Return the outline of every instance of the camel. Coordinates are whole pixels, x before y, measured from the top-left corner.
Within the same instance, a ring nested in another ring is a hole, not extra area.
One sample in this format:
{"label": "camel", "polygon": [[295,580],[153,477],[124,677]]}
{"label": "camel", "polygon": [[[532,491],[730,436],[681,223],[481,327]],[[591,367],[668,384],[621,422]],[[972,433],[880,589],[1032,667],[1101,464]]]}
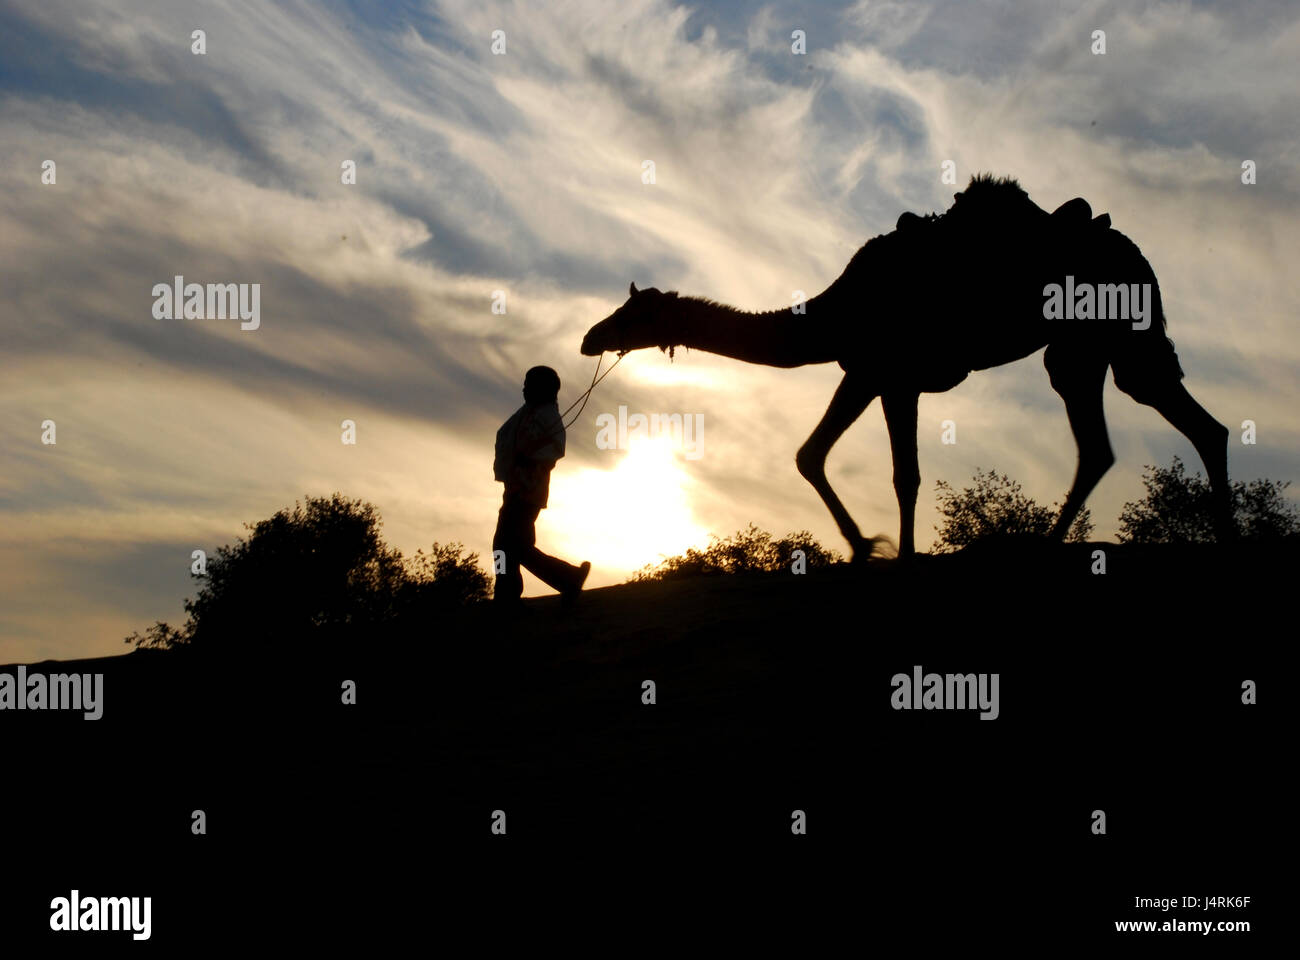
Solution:
{"label": "camel", "polygon": [[[586,333],[580,350],[587,356],[657,347],[671,353],[680,345],[752,363],[783,368],[837,362],[845,373],[824,416],[795,456],[797,468],[821,496],[857,561],[870,556],[878,541],[863,536],[827,480],[824,466],[831,448],[877,396],[881,399],[891,446],[894,486],[900,511],[899,559],[914,556],[915,505],[920,483],[917,443],[919,394],[948,391],[973,372],[1016,361],[1046,347],[1043,359],[1053,388],[1062,398],[1078,450],[1077,473],[1048,539],[1062,541],[1086,499],[1115,461],[1107,433],[1102,400],[1106,370],[1111,368],[1116,386],[1138,402],[1152,407],[1190,440],[1206,466],[1214,497],[1216,529],[1220,540],[1232,536],[1227,467],[1227,431],[1187,392],[1174,346],[1165,334],[1165,319],[1153,270],[1134,243],[1078,197],[1049,213],[1036,205],[1015,179],[976,175],[943,214],[902,214],[893,231],[867,241],[828,289],[799,306],[751,314],[709,300],[630,285],[628,301]],[[1065,319],[1047,306],[1052,288],[1083,292],[1091,284],[1094,293]],[[1131,305],[1119,303],[1120,284],[1133,294]],[[1145,327],[1136,310],[1145,293]],[[1106,301],[1105,319],[1083,315],[1101,312]]]}

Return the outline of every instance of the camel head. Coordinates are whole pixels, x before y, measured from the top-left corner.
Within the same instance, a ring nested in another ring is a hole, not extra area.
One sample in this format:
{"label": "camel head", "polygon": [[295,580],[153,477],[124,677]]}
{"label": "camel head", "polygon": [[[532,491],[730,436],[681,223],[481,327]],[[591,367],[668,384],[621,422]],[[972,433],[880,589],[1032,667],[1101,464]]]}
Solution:
{"label": "camel head", "polygon": [[638,290],[633,282],[629,288],[629,298],[618,310],[589,329],[581,345],[582,355],[595,356],[605,351],[622,352],[656,346],[663,350],[670,350],[673,345],[670,341],[668,322],[677,305],[677,292],[660,292],[654,288]]}

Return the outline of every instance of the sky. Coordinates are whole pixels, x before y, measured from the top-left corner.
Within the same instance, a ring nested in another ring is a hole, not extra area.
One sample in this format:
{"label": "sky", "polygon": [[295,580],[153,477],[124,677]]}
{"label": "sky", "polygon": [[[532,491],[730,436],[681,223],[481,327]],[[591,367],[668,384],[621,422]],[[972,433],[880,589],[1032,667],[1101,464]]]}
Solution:
{"label": "sky", "polygon": [[[892,229],[900,212],[945,210],[957,188],[940,180],[949,160],[961,186],[977,171],[1013,176],[1045,210],[1080,195],[1137,243],[1155,270],[1189,391],[1232,432],[1232,477],[1300,480],[1300,281],[1288,261],[1300,247],[1300,9],[1290,2],[760,3],[584,2],[158,3],[6,0],[0,21],[0,663],[124,653],[123,637],[156,621],[183,622],[192,550],[212,552],[295,500],[338,492],[376,504],[388,542],[406,553],[455,540],[487,560],[501,491],[491,472],[495,429],[519,406],[523,371],[540,363],[560,371],[562,409],[589,383],[595,363],[578,352],[583,333],[624,301],[630,281],[764,311],[827,287],[865,240]],[[807,528],[827,547],[847,546],[793,460],[840,380],[836,364],[778,370],[693,351],[631,353],[592,396],[555,471],[537,535],[544,550],[594,565],[589,587],[624,581],[634,569],[754,523],[778,535]],[[1064,411],[1036,354],[921,399],[918,548],[934,541],[936,480],[963,487],[978,468],[1005,471],[1042,504],[1063,498],[1076,458]],[[1107,382],[1105,406],[1117,462],[1089,500],[1097,539],[1114,539],[1121,505],[1141,497],[1145,464],[1202,466],[1188,440]],[[877,402],[832,450],[827,473],[865,533],[899,534],[888,442]],[[154,287],[179,275],[194,283],[260,283],[260,326],[244,331],[238,319],[156,318]],[[596,418],[633,412],[703,417],[695,451],[664,441],[601,450]],[[941,421],[952,419],[958,443],[941,444]],[[1240,442],[1245,419],[1256,422],[1257,443]],[[1093,30],[1105,30],[1106,54],[1093,54]],[[792,31],[805,31],[806,54],[792,52]],[[1255,162],[1257,183],[1241,183],[1245,160]],[[526,573],[526,595],[549,592]],[[340,442],[350,418],[357,443]]]}

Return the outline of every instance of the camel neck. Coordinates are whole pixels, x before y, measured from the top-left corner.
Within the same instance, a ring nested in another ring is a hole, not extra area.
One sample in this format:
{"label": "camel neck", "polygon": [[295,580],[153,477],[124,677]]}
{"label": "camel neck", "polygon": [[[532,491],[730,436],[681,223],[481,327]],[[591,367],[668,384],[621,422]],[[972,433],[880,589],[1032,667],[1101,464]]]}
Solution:
{"label": "camel neck", "polygon": [[678,328],[673,339],[675,344],[752,363],[780,367],[792,367],[833,361],[837,356],[819,330],[810,326],[807,314],[796,314],[788,307],[767,312],[749,313],[699,298],[685,297],[678,301]]}

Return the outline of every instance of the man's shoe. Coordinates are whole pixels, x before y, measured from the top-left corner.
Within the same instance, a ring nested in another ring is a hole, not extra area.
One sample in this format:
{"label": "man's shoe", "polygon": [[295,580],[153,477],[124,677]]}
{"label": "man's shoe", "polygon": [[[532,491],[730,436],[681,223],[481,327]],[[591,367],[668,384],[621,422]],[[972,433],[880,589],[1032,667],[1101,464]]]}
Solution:
{"label": "man's shoe", "polygon": [[578,569],[578,574],[573,584],[561,594],[562,606],[566,608],[572,607],[580,593],[590,572],[591,566],[590,562],[583,562]]}

